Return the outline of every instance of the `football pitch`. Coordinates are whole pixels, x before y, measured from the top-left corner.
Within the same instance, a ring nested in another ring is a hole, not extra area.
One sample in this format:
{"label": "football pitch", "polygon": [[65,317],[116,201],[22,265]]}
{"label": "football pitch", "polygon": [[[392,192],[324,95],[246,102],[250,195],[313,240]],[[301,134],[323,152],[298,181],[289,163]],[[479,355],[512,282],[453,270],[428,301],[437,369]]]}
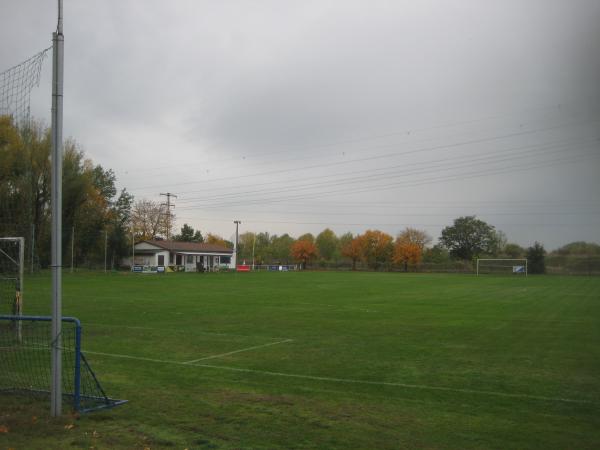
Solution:
{"label": "football pitch", "polygon": [[[0,434],[0,448],[233,448],[490,449],[591,449],[600,447],[600,278],[537,276],[530,277],[332,272],[181,274],[156,275],[95,273],[64,275],[63,314],[80,318],[83,326],[83,350],[110,397],[128,399],[130,403],[115,409],[57,421],[48,417],[49,406],[32,414],[33,400],[4,399],[5,407],[0,409],[0,424],[9,431]],[[50,313],[49,275],[27,278],[25,314]]]}

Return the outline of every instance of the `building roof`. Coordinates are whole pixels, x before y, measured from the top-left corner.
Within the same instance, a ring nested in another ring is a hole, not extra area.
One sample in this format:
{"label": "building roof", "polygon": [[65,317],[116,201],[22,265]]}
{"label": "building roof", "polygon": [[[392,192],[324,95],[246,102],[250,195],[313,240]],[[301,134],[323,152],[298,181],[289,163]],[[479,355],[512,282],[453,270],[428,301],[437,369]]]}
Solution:
{"label": "building roof", "polygon": [[222,253],[233,254],[233,250],[224,246],[213,244],[189,242],[184,242],[168,240],[146,240],[145,242],[172,252],[182,252],[205,253]]}

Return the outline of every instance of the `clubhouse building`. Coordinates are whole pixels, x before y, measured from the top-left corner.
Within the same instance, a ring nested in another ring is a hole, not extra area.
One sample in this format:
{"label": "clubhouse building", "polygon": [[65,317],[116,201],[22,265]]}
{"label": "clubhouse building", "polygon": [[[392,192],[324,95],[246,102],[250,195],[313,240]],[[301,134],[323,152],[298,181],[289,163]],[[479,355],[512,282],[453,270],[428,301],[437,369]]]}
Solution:
{"label": "clubhouse building", "polygon": [[234,251],[224,246],[212,244],[163,240],[148,240],[134,244],[133,265],[131,256],[122,262],[126,265],[131,266],[133,271],[157,271],[161,272],[166,270],[192,272],[217,271],[221,269],[235,268]]}

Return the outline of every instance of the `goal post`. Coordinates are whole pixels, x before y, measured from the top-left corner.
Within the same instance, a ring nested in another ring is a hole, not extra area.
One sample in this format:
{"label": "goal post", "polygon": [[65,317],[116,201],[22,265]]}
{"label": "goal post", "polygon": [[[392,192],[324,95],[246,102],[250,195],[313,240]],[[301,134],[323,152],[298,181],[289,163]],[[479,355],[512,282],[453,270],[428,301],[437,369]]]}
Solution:
{"label": "goal post", "polygon": [[[61,332],[62,320],[62,194],[63,135],[64,53],[63,12],[63,0],[57,0],[58,16],[56,31],[52,33],[52,84],[51,129],[51,187],[50,191],[51,205],[51,237],[52,307],[52,330],[53,342],[58,342]],[[30,93],[33,87],[39,85],[42,62],[49,47],[20,64],[0,73],[0,115],[11,116],[17,127],[26,126],[30,123]],[[50,407],[52,416],[57,417],[61,415],[62,400],[61,385],[61,347],[55,344],[52,353],[52,379]]]}
{"label": "goal post", "polygon": [[[0,315],[0,393],[12,394],[18,397],[26,396],[44,399],[51,395],[52,374],[50,368],[51,355],[55,342],[51,335],[52,321],[50,316]],[[82,351],[82,325],[76,317],[62,317],[62,332],[57,343],[61,348],[61,404],[69,406],[71,410],[82,413],[114,407],[126,403],[126,400],[119,400],[108,397]],[[15,322],[21,324],[22,334],[21,339],[16,339],[13,331]]]}
{"label": "goal post", "polygon": [[476,275],[485,274],[512,275],[521,275],[528,276],[528,262],[526,258],[478,258],[476,261]]}
{"label": "goal post", "polygon": [[[23,237],[0,237],[0,314],[8,314],[16,316],[22,315],[23,309],[23,287],[24,265],[24,249],[25,241]],[[17,339],[21,339],[21,323],[17,321],[14,325]]]}

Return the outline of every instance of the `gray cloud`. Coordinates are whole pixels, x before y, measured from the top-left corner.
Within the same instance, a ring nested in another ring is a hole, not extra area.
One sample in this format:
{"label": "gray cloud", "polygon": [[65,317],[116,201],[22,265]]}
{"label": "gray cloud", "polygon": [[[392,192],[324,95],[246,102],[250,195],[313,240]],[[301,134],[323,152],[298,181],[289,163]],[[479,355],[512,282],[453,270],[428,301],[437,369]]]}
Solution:
{"label": "gray cloud", "polygon": [[[528,246],[535,238],[552,247],[577,239],[600,240],[599,144],[582,142],[597,136],[600,95],[600,57],[596,48],[599,37],[600,4],[594,1],[400,2],[375,1],[279,2],[118,1],[65,3],[65,134],[74,136],[95,161],[116,170],[120,181],[138,196],[154,197],[166,189],[179,194],[178,220],[228,236],[233,218],[241,218],[248,229],[297,234],[330,226],[339,232],[377,227],[394,234],[405,225],[425,226],[434,235],[459,214],[477,214],[507,232],[509,239]],[[2,4],[0,39],[10,44],[0,48],[0,60],[6,68],[49,45],[56,15],[53,2],[27,0]],[[49,60],[42,83],[31,100],[36,116],[49,122]],[[562,125],[585,122],[577,128]]]}

